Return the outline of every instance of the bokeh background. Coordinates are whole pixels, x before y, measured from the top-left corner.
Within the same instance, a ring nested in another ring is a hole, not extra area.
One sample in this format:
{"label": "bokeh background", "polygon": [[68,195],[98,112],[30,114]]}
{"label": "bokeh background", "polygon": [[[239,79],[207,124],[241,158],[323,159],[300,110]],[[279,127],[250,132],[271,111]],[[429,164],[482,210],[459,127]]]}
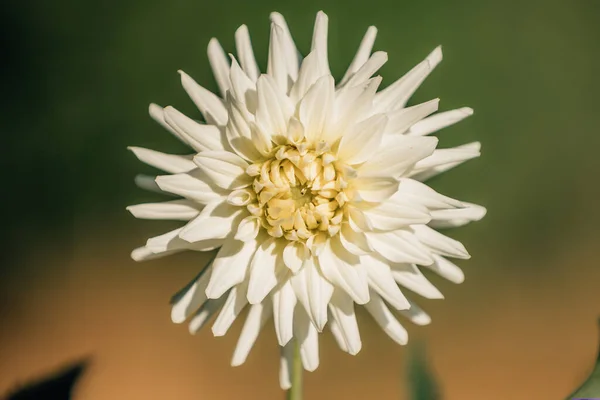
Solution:
{"label": "bokeh background", "polygon": [[406,362],[411,345],[421,339],[446,399],[562,399],[584,379],[596,357],[596,320],[600,312],[599,224],[600,122],[598,107],[600,56],[600,2],[591,0],[422,1],[387,0],[303,1],[106,0],[101,2],[85,0],[4,0],[0,6],[2,171],[2,263],[0,279],[0,393],[84,356],[93,361],[76,390],[75,399],[276,399],[284,397],[277,384],[278,352],[272,328],[265,329],[244,367],[232,368],[228,364],[242,324],[238,321],[225,338],[213,338],[209,328],[195,336],[169,321],[169,297],[192,278],[207,258],[200,254],[183,254],[139,265],[130,260],[129,251],[173,224],[136,220],[125,211],[126,205],[157,199],[132,185],[135,174],[157,172],[138,162],[125,146],[136,145],[177,153],[186,149],[147,116],[147,103],[171,104],[191,115],[198,115],[181,88],[176,70],[183,69],[208,88],[217,88],[207,66],[206,45],[216,35],[228,52],[234,50],[233,31],[244,22],[249,26],[260,65],[266,66],[270,10],[283,12],[302,51],[308,51],[315,13],[322,8],[330,17],[330,58],[333,72],[340,78],[368,25],[379,27],[376,49],[389,51],[389,62],[381,69],[385,86],[399,77],[441,43],[446,57],[413,99],[414,103],[441,96],[441,110],[470,105],[476,115],[440,133],[442,147],[478,140],[483,143],[483,156],[431,181],[434,188],[451,196],[488,206],[488,216],[482,221],[451,233],[467,244],[473,259],[461,262],[468,279],[459,287],[431,275],[446,297],[444,301],[419,301],[434,318],[430,327],[408,327],[412,340],[407,349],[396,345],[364,314],[359,315],[364,346],[356,358],[339,352],[329,334],[322,337],[320,369],[305,376],[307,399],[407,399]]}

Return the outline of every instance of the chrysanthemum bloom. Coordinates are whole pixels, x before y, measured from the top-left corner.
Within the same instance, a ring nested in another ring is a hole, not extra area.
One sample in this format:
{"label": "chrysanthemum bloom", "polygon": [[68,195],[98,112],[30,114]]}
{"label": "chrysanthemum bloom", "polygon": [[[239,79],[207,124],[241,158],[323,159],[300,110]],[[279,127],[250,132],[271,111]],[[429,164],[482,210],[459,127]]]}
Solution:
{"label": "chrysanthemum bloom", "polygon": [[395,316],[395,312],[417,324],[427,324],[431,318],[403,294],[398,284],[425,298],[442,298],[441,294],[424,276],[419,267],[427,268],[458,284],[464,278],[460,269],[446,258],[470,258],[462,244],[440,233],[433,228],[456,227],[484,217],[485,208],[446,197],[421,182],[480,154],[478,142],[436,151],[437,139],[428,135],[473,114],[469,107],[436,114],[439,99],[406,108],[407,100],[441,60],[441,48],[435,49],[428,57],[400,79],[378,92],[382,78],[374,75],[387,59],[386,52],[371,53],[377,29],[370,27],[344,77],[336,85],[329,69],[327,45],[328,16],[321,12],[317,15],[310,53],[302,60],[281,14],[272,13],[267,73],[261,74],[254,57],[247,28],[242,25],[236,32],[237,57],[227,56],[215,38],[208,43],[208,56],[222,96],[214,95],[181,71],[182,85],[203,116],[204,124],[184,115],[172,107],[149,106],[151,116],[194,150],[192,155],[173,155],[136,147],[131,149],[140,160],[169,173],[154,178],[138,177],[138,184],[182,197],[176,200],[131,206],[129,210],[138,218],[186,220],[183,227],[154,238],[132,253],[134,260],[144,260],[187,250],[217,252],[211,264],[173,299],[172,320],[178,324],[190,317],[190,332],[195,333],[218,311],[212,330],[215,336],[223,336],[246,305],[250,308],[231,364],[242,365],[264,324],[272,317],[279,345],[283,347],[280,380],[282,388],[289,387],[290,342],[298,340],[303,367],[311,372],[319,365],[318,334],[328,325],[342,350],[355,355],[362,348],[354,307],[362,304],[391,338],[401,344],[407,343],[407,333]]}

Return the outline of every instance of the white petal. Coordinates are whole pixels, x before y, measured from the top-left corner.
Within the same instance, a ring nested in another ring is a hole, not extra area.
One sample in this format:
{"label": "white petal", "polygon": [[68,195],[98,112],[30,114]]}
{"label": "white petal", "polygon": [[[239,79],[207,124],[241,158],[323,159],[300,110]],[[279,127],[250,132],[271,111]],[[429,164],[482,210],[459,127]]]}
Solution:
{"label": "white petal", "polygon": [[221,92],[222,97],[225,97],[226,92],[230,89],[229,70],[230,66],[226,55],[222,47],[216,38],[212,38],[209,42],[207,50],[208,58],[215,78]]}
{"label": "white petal", "polygon": [[[453,209],[457,207],[464,207],[464,203],[460,201],[441,194],[437,192],[425,184],[409,178],[401,178],[398,192],[390,198],[390,201],[408,201],[406,200],[417,202],[431,210],[448,209]],[[432,211],[432,217],[435,212],[437,211]]]}
{"label": "white petal", "polygon": [[311,86],[320,78],[325,75],[319,70],[318,57],[315,52],[310,52],[304,59],[300,67],[298,78],[294,84],[290,92],[290,97],[295,104],[298,101],[303,98]]}
{"label": "white petal", "polygon": [[282,15],[276,12],[271,12],[270,17],[271,21],[279,26],[282,30],[282,42],[284,53],[284,58],[287,63],[287,68],[288,74],[293,81],[297,80],[300,62],[299,53],[296,47],[286,22]]}
{"label": "white petal", "polygon": [[319,265],[323,274],[330,282],[344,290],[359,304],[363,304],[369,301],[368,284],[368,280],[366,272],[360,264],[360,259],[356,256],[346,251],[341,244],[337,236],[330,239],[324,247],[319,257]]}
{"label": "white petal", "polygon": [[294,316],[297,300],[296,296],[289,280],[287,280],[273,295],[273,306],[275,330],[279,345],[282,346],[286,345],[292,338],[294,334],[293,326]]}
{"label": "white petal", "polygon": [[304,263],[309,257],[310,253],[308,247],[303,243],[298,241],[288,242],[283,252],[283,260],[286,266],[294,273],[298,272],[302,267]]}
{"label": "white petal", "polygon": [[400,345],[404,345],[408,343],[408,334],[406,330],[398,321],[391,312],[379,295],[372,293],[371,296],[371,301],[365,305],[365,307],[375,320],[386,333],[391,338]]}
{"label": "white petal", "polygon": [[182,85],[189,96],[196,105],[203,115],[208,124],[213,124],[223,126],[225,126],[227,122],[227,111],[221,99],[213,93],[199,85],[187,74],[180,70],[181,79]]}
{"label": "white petal", "polygon": [[[213,271],[206,292],[207,297],[212,299],[221,297],[224,293],[232,287],[244,281],[251,260],[257,248],[257,244],[255,241],[243,242],[232,240],[226,240],[213,261]],[[244,299],[246,294],[244,291]]]}
{"label": "white petal", "polygon": [[233,153],[222,151],[207,151],[198,154],[194,157],[194,161],[198,166],[214,184],[224,189],[234,190],[249,186],[253,180],[246,174],[245,170],[249,164],[244,160]]}
{"label": "white petal", "polygon": [[256,81],[260,74],[258,66],[255,59],[249,34],[248,29],[246,25],[242,25],[236,30],[235,34],[236,50],[242,67],[250,79]]}
{"label": "white petal", "polygon": [[399,314],[411,321],[413,323],[420,326],[427,325],[431,323],[431,317],[425,312],[417,305],[411,301],[410,304],[410,309],[406,310],[399,311]]}
{"label": "white petal", "polygon": [[294,317],[294,338],[298,341],[300,348],[300,356],[304,369],[311,372],[317,369],[319,364],[318,332],[310,320],[304,308],[300,307],[296,311]]}
{"label": "white petal", "polygon": [[239,189],[231,192],[227,197],[227,202],[232,205],[236,206],[241,207],[245,206],[249,204],[256,198],[256,194],[252,190],[248,189]]}
{"label": "white petal", "polygon": [[[432,154],[437,146],[438,139],[434,137],[410,137],[402,135],[384,135],[384,146],[380,150],[377,155],[363,164],[358,170],[360,177],[401,177],[416,163]],[[389,142],[385,143],[385,138],[389,138]]]}
{"label": "white petal", "polygon": [[391,264],[390,266],[395,280],[401,285],[422,296],[428,299],[443,299],[444,297],[440,291],[430,282],[414,264]]}
{"label": "white petal", "polygon": [[352,87],[345,87],[344,90],[338,90],[335,95],[334,106],[334,120],[329,127],[329,132],[324,136],[331,143],[344,135],[349,128],[358,122],[363,120],[372,114],[372,104],[373,98],[382,80],[382,77],[375,77],[362,84]]}
{"label": "white petal", "polygon": [[353,206],[352,204],[348,204],[347,208],[348,214],[348,220],[350,228],[356,232],[363,232],[372,231],[373,227],[370,221],[366,216],[363,211],[358,208]]}
{"label": "white petal", "polygon": [[210,299],[206,301],[191,319],[189,325],[189,332],[193,335],[197,333],[219,309],[221,309],[227,298],[227,294],[218,299]]}
{"label": "white petal", "polygon": [[135,175],[134,181],[135,185],[141,189],[162,194],[171,195],[171,193],[164,192],[157,184],[155,180],[157,177],[150,176],[142,174]]}
{"label": "white petal", "polygon": [[340,85],[345,85],[349,79],[353,76],[355,72],[361,68],[364,63],[368,60],[372,49],[374,44],[377,33],[377,28],[371,25],[366,32],[361,42],[358,50],[355,56],[340,83]]}
{"label": "white petal", "polygon": [[264,303],[252,305],[249,312],[237,343],[231,363],[232,366],[239,366],[245,362],[250,351],[257,339],[262,328],[266,322],[272,315],[272,302],[266,302]]}
{"label": "white petal", "polygon": [[199,213],[202,207],[197,203],[187,200],[173,200],[159,203],[149,203],[134,205],[127,207],[127,210],[131,212],[136,218],[145,219],[166,219],[188,221],[196,217]]}
{"label": "white petal", "polygon": [[259,232],[260,226],[260,221],[258,217],[253,216],[249,216],[240,221],[236,234],[234,238],[237,240],[243,241],[254,240],[257,236]]}
{"label": "white petal", "polygon": [[238,155],[249,161],[261,159],[262,155],[256,148],[256,145],[252,142],[251,124],[254,118],[248,111],[244,105],[238,101],[232,96],[228,94],[227,98],[228,100],[229,120],[226,127],[225,133],[229,144]]}
{"label": "white petal", "polygon": [[455,258],[466,259],[471,257],[462,243],[443,234],[425,225],[416,225],[412,227],[415,234],[420,241],[434,252],[441,255]]}
{"label": "white petal", "polygon": [[187,173],[183,173],[172,175],[159,176],[155,178],[156,183],[161,190],[184,197],[202,204],[206,204],[212,202],[222,199],[226,196],[226,192],[219,188],[211,185],[206,182],[208,178],[204,172],[198,169],[196,169]]}
{"label": "white petal", "polygon": [[408,100],[429,74],[442,59],[441,47],[437,47],[425,60],[416,66],[405,75],[382,91],[376,96],[374,105],[379,112],[396,110],[404,107]]}
{"label": "white petal", "polygon": [[473,142],[468,144],[447,149],[437,149],[430,156],[419,161],[411,172],[410,176],[420,181],[423,181],[457,166],[469,160],[480,156],[481,143],[477,142]]}
{"label": "white petal", "polygon": [[[344,342],[345,351],[352,355],[356,355],[362,348],[362,344],[354,308],[354,300],[341,290],[336,290],[334,293],[329,306],[329,310],[333,320],[339,329],[340,335]],[[332,330],[334,329],[332,325]]]}
{"label": "white petal", "polygon": [[223,201],[217,201],[207,204],[197,217],[191,221],[184,227],[179,235],[180,238],[189,242],[195,242],[208,239],[222,239],[232,234],[235,227],[244,216],[242,209],[231,205]]}
{"label": "white petal", "polygon": [[217,126],[213,125],[200,124],[186,116],[171,106],[167,106],[164,110],[165,121],[171,126],[181,140],[198,152],[208,150],[223,150],[223,145],[221,135],[221,131]]}
{"label": "white petal", "polygon": [[196,167],[192,160],[192,156],[185,156],[168,154],[148,149],[137,147],[128,147],[128,149],[132,151],[139,160],[149,165],[170,173],[180,173],[189,171],[196,168]]}
{"label": "white petal", "polygon": [[335,90],[333,77],[326,75],[319,79],[310,88],[302,99],[299,110],[299,118],[304,127],[304,133],[309,143],[315,143],[320,140],[327,122],[327,118],[331,115],[332,111]]}
{"label": "white petal", "polygon": [[371,288],[373,289],[396,309],[399,310],[405,310],[409,308],[410,304],[399,288],[395,281],[388,263],[378,257],[368,256],[362,256],[361,261],[367,271]]}
{"label": "white petal", "polygon": [[416,123],[409,129],[408,134],[416,136],[422,136],[430,134],[457,123],[473,114],[473,109],[467,107],[439,113],[424,119]]}
{"label": "white petal", "polygon": [[382,114],[378,114],[356,125],[344,135],[343,135],[338,148],[338,159],[348,164],[353,165],[362,163],[373,157],[380,145],[384,130],[388,121],[387,117]]}
{"label": "white petal", "polygon": [[130,256],[133,260],[137,262],[146,261],[158,258],[176,253],[178,251],[170,251],[157,254],[149,250],[146,246],[142,246],[134,249],[131,253]]}
{"label": "white petal", "polygon": [[450,261],[443,257],[438,255],[433,255],[434,260],[434,264],[426,267],[435,272],[442,277],[454,283],[458,284],[464,282],[465,276],[463,272],[460,268]]}
{"label": "white petal", "polygon": [[328,58],[328,48],[327,44],[328,36],[328,17],[324,12],[320,11],[317,14],[314,27],[311,48],[311,52],[314,52],[317,58],[317,63],[320,76],[330,73]]}
{"label": "white petal", "polygon": [[281,389],[286,390],[290,389],[292,385],[292,378],[293,366],[294,352],[295,342],[292,340],[282,347],[280,347],[280,361],[279,380]]}
{"label": "white petal", "polygon": [[288,90],[289,77],[288,77],[286,57],[283,40],[284,32],[282,28],[275,23],[271,23],[271,29],[267,69],[267,73],[272,77],[279,88],[281,90],[286,94]]}
{"label": "white petal", "polygon": [[432,211],[432,219],[430,226],[434,228],[446,228],[462,226],[474,221],[477,221],[483,218],[487,212],[486,208],[482,206],[474,204],[463,202],[464,208],[449,209]]}
{"label": "white petal", "polygon": [[391,198],[372,208],[365,209],[364,213],[369,220],[372,227],[376,230],[387,231],[391,231],[403,228],[413,224],[425,224],[432,220],[426,208],[419,204],[406,201],[402,202],[398,200],[394,201]]}
{"label": "white petal", "polygon": [[255,82],[249,78],[239,65],[235,58],[231,54],[231,68],[229,72],[229,78],[231,82],[231,89],[225,97],[228,104],[231,101],[228,95],[231,95],[238,102],[246,106],[247,109],[252,113],[256,112],[257,102],[257,95]]}
{"label": "white petal", "polygon": [[375,251],[385,258],[392,262],[398,263],[411,262],[427,265],[433,262],[431,254],[428,250],[411,232],[400,230],[392,232],[385,232],[381,233],[369,232],[366,233],[368,241]]}
{"label": "white petal", "polygon": [[172,306],[171,313],[171,320],[175,323],[182,323],[195,311],[206,302],[207,298],[205,292],[205,290],[208,284],[212,269],[211,265],[209,265],[187,285],[175,295],[171,301]]}
{"label": "white petal", "polygon": [[248,303],[246,294],[247,284],[242,283],[232,288],[212,328],[213,335],[217,337],[224,336],[233,323]]}
{"label": "white petal", "polygon": [[178,137],[178,135],[166,122],[164,118],[164,110],[161,106],[154,103],[149,104],[149,114],[151,117],[153,119],[163,127],[170,132],[175,136]]}
{"label": "white petal", "polygon": [[347,86],[351,87],[365,82],[369,79],[387,62],[388,58],[387,53],[382,51],[379,51],[372,54],[368,60],[356,71],[348,81]]}
{"label": "white petal", "polygon": [[209,251],[218,247],[222,244],[222,240],[210,238],[192,243],[187,242],[178,237],[183,230],[183,228],[179,228],[159,236],[153,237],[147,240],[146,248],[156,254],[168,252],[187,250],[204,251]]}
{"label": "white petal", "polygon": [[404,108],[388,114],[389,122],[386,128],[386,133],[393,135],[402,134],[406,132],[411,126],[425,117],[437,111],[439,104],[439,98],[421,104],[406,108]]}
{"label": "white petal", "polygon": [[271,76],[262,74],[257,83],[258,97],[258,106],[256,114],[256,124],[267,141],[273,140],[279,142],[278,138],[284,138],[287,131],[287,124],[294,111],[293,104],[285,94],[277,85]]}
{"label": "white petal", "polygon": [[367,254],[373,251],[373,248],[370,246],[366,237],[363,232],[357,232],[352,229],[349,224],[343,224],[341,229],[340,236],[340,240],[345,249],[351,253],[358,256],[362,255]]}
{"label": "white petal", "polygon": [[356,201],[364,200],[365,201],[378,203],[390,198],[398,189],[399,183],[396,179],[390,178],[384,178],[374,177],[372,178],[358,178],[353,180],[352,184],[359,197]]}
{"label": "white petal", "polygon": [[331,317],[329,319],[329,326],[330,330],[333,335],[336,342],[342,351],[346,352],[350,352],[346,344],[345,339],[339,326],[336,320]]}
{"label": "white petal", "polygon": [[281,264],[281,257],[282,243],[273,237],[270,237],[261,243],[253,257],[250,268],[250,273],[248,295],[248,301],[252,304],[257,304],[263,301],[265,298],[277,284],[284,268],[278,268]]}
{"label": "white petal", "polygon": [[317,329],[321,332],[327,322],[327,307],[333,293],[333,285],[323,277],[320,271],[312,258],[309,258],[306,262],[301,270],[295,275],[291,276],[291,283],[297,298],[305,309],[310,319]]}

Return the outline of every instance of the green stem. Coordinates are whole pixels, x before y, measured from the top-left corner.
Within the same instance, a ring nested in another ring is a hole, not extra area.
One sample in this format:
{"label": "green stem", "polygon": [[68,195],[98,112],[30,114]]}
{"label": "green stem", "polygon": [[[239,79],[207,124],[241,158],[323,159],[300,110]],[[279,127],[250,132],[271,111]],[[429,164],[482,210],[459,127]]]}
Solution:
{"label": "green stem", "polygon": [[292,373],[291,381],[292,385],[287,394],[287,400],[302,400],[302,376],[303,368],[301,359],[300,354],[300,347],[298,341],[294,339],[293,350]]}

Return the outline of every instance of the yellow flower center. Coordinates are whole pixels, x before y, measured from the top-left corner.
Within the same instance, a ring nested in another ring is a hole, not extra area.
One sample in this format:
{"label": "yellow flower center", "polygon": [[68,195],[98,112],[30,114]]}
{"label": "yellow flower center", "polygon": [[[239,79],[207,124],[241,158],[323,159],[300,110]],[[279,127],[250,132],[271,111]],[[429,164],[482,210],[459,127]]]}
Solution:
{"label": "yellow flower center", "polygon": [[343,206],[348,200],[344,191],[347,185],[343,177],[336,168],[334,155],[325,151],[309,150],[306,145],[280,145],[274,152],[273,157],[261,163],[251,165],[247,170],[248,175],[255,177],[253,184],[256,200],[246,206],[253,215],[260,217],[262,225],[272,237],[284,237],[289,240],[305,241],[322,232],[330,236],[336,235],[339,231],[343,216]]}

